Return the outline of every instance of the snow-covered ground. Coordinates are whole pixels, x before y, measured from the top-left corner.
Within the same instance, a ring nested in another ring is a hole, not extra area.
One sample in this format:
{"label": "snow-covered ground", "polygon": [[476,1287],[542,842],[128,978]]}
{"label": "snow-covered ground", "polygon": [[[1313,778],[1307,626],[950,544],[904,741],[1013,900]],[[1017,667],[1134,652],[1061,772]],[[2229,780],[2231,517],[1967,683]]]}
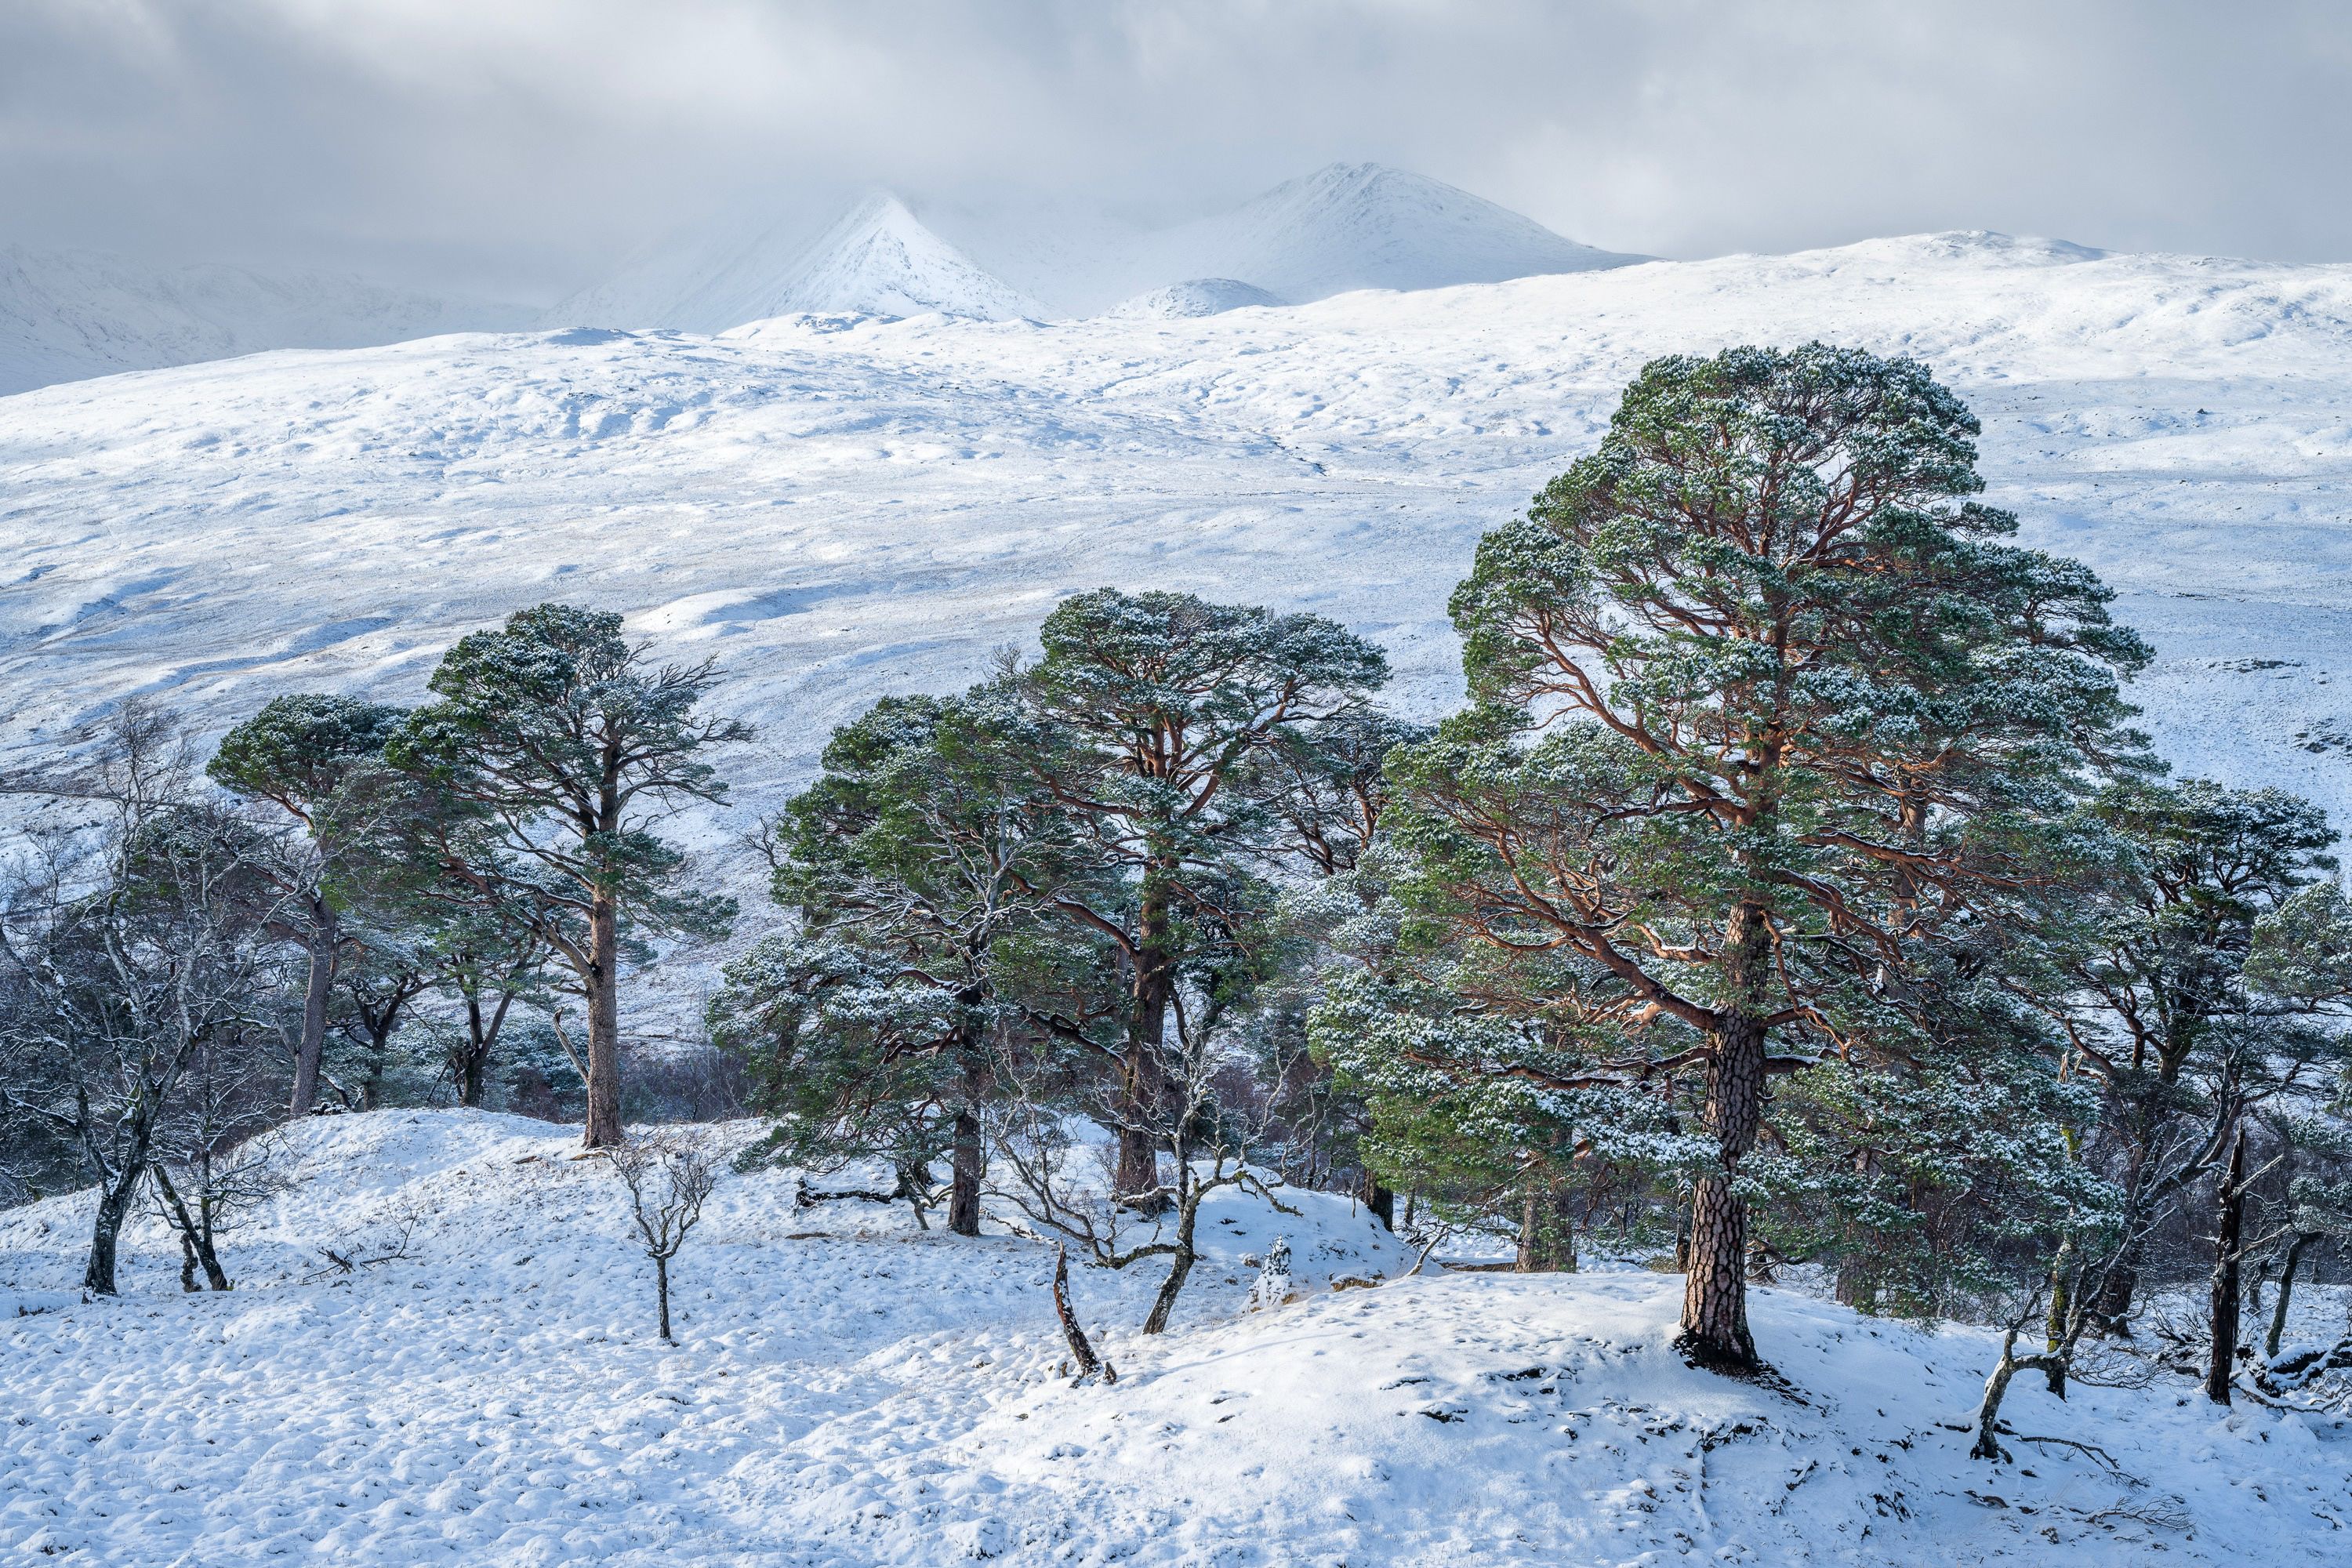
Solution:
{"label": "snow-covered ground", "polygon": [[[2122,255],[1987,235],[1942,235],[1785,257],[1656,264],[1412,293],[1357,292],[1306,307],[1052,323],[803,315],[711,336],[593,329],[446,338],[342,353],[289,353],[57,386],[0,401],[0,760],[23,760],[133,691],[158,695],[218,728],[289,687],[329,687],[414,700],[436,654],[460,633],[548,596],[621,609],[668,655],[717,657],[728,676],[718,702],[761,723],[761,741],[729,764],[745,810],[772,806],[807,770],[829,727],[887,690],[953,688],[977,676],[993,645],[1025,642],[1056,597],[1108,583],[1318,609],[1381,638],[1400,671],[1396,700],[1431,713],[1457,696],[1456,648],[1443,607],[1478,537],[1596,440],[1625,382],[1654,354],[1815,337],[1919,356],[1979,409],[1992,498],[2021,512],[2030,542],[2090,560],[2159,650],[2137,693],[2166,751],[2184,771],[2294,788],[2352,814],[2352,268]],[[709,844],[740,829],[741,817],[701,821]]]}
{"label": "snow-covered ground", "polygon": [[[2011,1401],[2012,1465],[1969,1461],[1964,1432],[1992,1345],[1979,1331],[1921,1331],[1778,1290],[1758,1293],[1756,1331],[1786,1391],[1692,1372],[1669,1349],[1679,1281],[1633,1270],[1548,1277],[1440,1273],[1335,1294],[1333,1275],[1401,1272],[1407,1252],[1342,1198],[1289,1193],[1296,1217],[1228,1192],[1203,1216],[1212,1253],[1160,1342],[1135,1335],[1158,1269],[1074,1270],[1073,1292],[1120,1373],[1115,1386],[1067,1384],[1047,1292],[1050,1252],[996,1226],[977,1241],[917,1231],[902,1208],[792,1206],[789,1175],[727,1175],[678,1264],[680,1348],[653,1339],[650,1268],[629,1247],[619,1182],[559,1128],[479,1112],[386,1111],[298,1126],[291,1187],[226,1249],[235,1293],[181,1296],[174,1253],[151,1226],[135,1236],[121,1300],[85,1303],[69,1290],[89,1222],[86,1194],[0,1215],[0,1561],[204,1567],[298,1558],[347,1564],[940,1564],[985,1556],[1013,1563],[1266,1564],[1971,1563],[2301,1565],[2339,1561],[2352,1515],[2352,1428],[2253,1409],[2216,1413],[2181,1379],[2137,1392],[2081,1388],[2063,1405],[2021,1380]],[[1246,1313],[1251,1254],[1286,1235],[1302,1300]],[[407,1256],[345,1277],[320,1255],[369,1251],[415,1215]],[[2343,1315],[2341,1293],[2309,1292],[2308,1321]]]}

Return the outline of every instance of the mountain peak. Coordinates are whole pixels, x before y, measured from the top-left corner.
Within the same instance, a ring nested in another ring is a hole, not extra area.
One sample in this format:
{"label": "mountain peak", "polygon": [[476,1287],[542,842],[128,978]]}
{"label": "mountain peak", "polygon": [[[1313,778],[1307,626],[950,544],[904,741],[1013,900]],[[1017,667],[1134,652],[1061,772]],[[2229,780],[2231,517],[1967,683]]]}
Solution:
{"label": "mountain peak", "polygon": [[1307,301],[1358,288],[1414,289],[1612,267],[1644,259],[1585,247],[1510,210],[1436,179],[1374,163],[1335,163],[1275,187],[1232,213],[1186,226],[1182,238],[1203,264],[1190,270],[1242,279],[1292,300]]}
{"label": "mountain peak", "polygon": [[932,313],[992,320],[1046,317],[1047,308],[997,279],[928,227],[897,195],[879,188],[862,197],[811,239],[807,226],[787,221],[757,232],[720,232],[648,262],[614,281],[566,300],[549,314],[545,325],[656,326],[711,333],[784,314],[851,312],[899,317]]}

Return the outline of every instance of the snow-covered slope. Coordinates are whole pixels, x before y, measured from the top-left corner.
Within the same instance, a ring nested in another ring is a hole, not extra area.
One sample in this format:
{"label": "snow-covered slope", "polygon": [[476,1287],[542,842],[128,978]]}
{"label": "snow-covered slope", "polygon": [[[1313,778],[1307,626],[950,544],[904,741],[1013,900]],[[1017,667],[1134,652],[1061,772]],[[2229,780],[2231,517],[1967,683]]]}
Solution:
{"label": "snow-covered slope", "polygon": [[[2023,1380],[2010,1396],[2011,1465],[1969,1461],[1967,1423],[1993,1347],[1982,1331],[1917,1331],[1778,1289],[1756,1292],[1754,1329],[1786,1390],[1695,1373],[1670,1351],[1678,1281],[1637,1270],[1540,1277],[1429,1272],[1374,1289],[1330,1290],[1333,1278],[1402,1274],[1408,1252],[1341,1197],[1286,1192],[1292,1215],[1227,1190],[1202,1215],[1207,1253],[1162,1340],[1135,1334],[1159,1271],[1073,1269],[1073,1297],[1120,1374],[1116,1385],[1069,1386],[1046,1289],[1051,1252],[991,1224],[978,1240],[916,1230],[903,1209],[837,1205],[795,1212],[788,1175],[727,1173],[676,1267],[678,1348],[654,1341],[649,1268],[629,1243],[619,1183],[561,1129],[486,1113],[386,1111],[297,1125],[288,1189],[226,1247],[233,1294],[182,1296],[174,1251],[149,1223],[130,1237],[123,1299],[86,1304],[69,1290],[89,1221],[87,1194],[0,1214],[0,1356],[11,1418],[0,1424],[0,1561],[216,1567],[298,1559],[354,1565],[603,1563],[608,1568],[1002,1563],[1491,1565],[1723,1562],[1771,1565],[2009,1563],[2124,1568],[2156,1562],[2283,1568],[2335,1561],[2352,1519],[2352,1432],[2337,1422],[2207,1406],[2180,1378],[2141,1391],[2079,1386],[2063,1405]],[[1302,1300],[1248,1314],[1249,1266],[1277,1233],[1290,1241]],[[2340,1290],[2297,1294],[2311,1331],[2343,1310]],[[346,1275],[323,1256],[378,1257],[407,1228],[403,1257]],[[721,1150],[746,1131],[701,1130]]]}
{"label": "snow-covered slope", "polygon": [[1190,224],[1154,237],[1147,251],[1169,276],[1236,278],[1289,300],[1307,301],[1357,289],[1419,289],[1617,267],[1645,259],[1580,245],[1502,206],[1439,181],[1375,163],[1336,163],[1270,190],[1235,211]]}
{"label": "snow-covered slope", "polygon": [[2123,593],[2118,613],[2153,637],[2159,661],[2136,689],[2163,747],[2185,771],[2301,790],[2352,818],[2352,268],[2097,254],[1962,234],[1891,240],[1801,255],[1646,266],[1187,320],[1023,321],[782,320],[722,338],[593,331],[458,338],[332,354],[280,354],[45,389],[0,401],[0,760],[58,742],[126,693],[150,691],[216,728],[287,688],[341,688],[414,701],[435,657],[460,633],[543,597],[621,608],[668,652],[717,655],[727,677],[717,701],[761,723],[762,740],[728,763],[742,816],[704,820],[717,845],[805,773],[828,728],[886,690],[949,689],[978,677],[993,645],[1027,641],[1057,596],[1109,583],[1320,609],[1381,638],[1400,672],[1394,700],[1428,713],[1458,696],[1456,649],[1443,607],[1477,539],[1595,441],[1626,380],[1654,354],[1818,337],[1921,357],[1978,407],[1991,498],[2021,512],[2030,542],[2086,559]]}
{"label": "snow-covered slope", "polygon": [[1228,278],[1205,278],[1189,279],[1143,293],[1116,307],[1107,314],[1122,318],[1189,319],[1213,315],[1238,309],[1277,307],[1287,302],[1256,286]]}
{"label": "snow-covered slope", "polygon": [[803,239],[789,224],[751,236],[747,240],[691,248],[682,256],[654,260],[616,281],[564,301],[547,314],[549,324],[669,328],[711,332],[771,317],[797,313],[861,313],[898,317],[934,313],[991,321],[1045,317],[1050,310],[988,273],[927,227],[895,195],[875,192],[812,239]]}
{"label": "snow-covered slope", "polygon": [[0,250],[0,394],[124,371],[166,367],[274,349],[361,347],[454,331],[492,330],[523,325],[531,313],[522,308],[444,300],[375,285],[353,277],[304,270],[261,271],[220,264],[157,268],[99,251],[39,249],[15,245]]}

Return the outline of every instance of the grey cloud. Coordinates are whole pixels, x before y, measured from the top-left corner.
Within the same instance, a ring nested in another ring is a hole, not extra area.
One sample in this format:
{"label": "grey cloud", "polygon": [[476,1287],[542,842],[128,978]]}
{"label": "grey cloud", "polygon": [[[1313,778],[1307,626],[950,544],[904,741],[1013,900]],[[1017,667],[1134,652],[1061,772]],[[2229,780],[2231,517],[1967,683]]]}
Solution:
{"label": "grey cloud", "polygon": [[761,3],[741,0],[19,0],[0,9],[0,239],[110,246],[161,258],[289,259],[352,266],[392,280],[553,294],[663,232],[719,207],[816,208],[871,182],[940,200],[1069,199],[1163,218],[1229,201],[1334,158],[1387,161],[1465,185],[1591,244],[1672,255],[1793,247],[1926,228],[1980,226],[2058,235],[2097,245],[2309,258],[2352,257],[2352,24],[2329,4],[2231,7],[2131,0],[2064,4],[1540,4],[1512,0],[1202,0],[1198,3]]}

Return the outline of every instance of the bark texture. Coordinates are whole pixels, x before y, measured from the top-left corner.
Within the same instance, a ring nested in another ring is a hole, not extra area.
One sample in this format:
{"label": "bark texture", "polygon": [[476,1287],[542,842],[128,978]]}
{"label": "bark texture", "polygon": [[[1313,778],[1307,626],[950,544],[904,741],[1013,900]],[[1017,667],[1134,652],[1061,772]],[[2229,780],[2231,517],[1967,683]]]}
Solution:
{"label": "bark texture", "polygon": [[2217,1187],[2217,1247],[2209,1300],[2210,1322],[2208,1364],[2203,1390],[2210,1403],[2226,1406],[2232,1403],[2231,1384],[2240,1324],[2241,1259],[2245,1192],[2244,1173],[2245,1135],[2242,1127],[2233,1138],[2231,1160]]}
{"label": "bark texture", "polygon": [[323,1049],[329,1017],[330,997],[337,966],[337,942],[331,932],[315,937],[309,945],[307,979],[301,1026],[298,1041],[289,1110],[296,1116],[309,1115],[317,1108],[322,1069]]}
{"label": "bark texture", "polygon": [[1080,1379],[1100,1373],[1107,1384],[1117,1382],[1116,1371],[1098,1357],[1079,1323],[1068,1299],[1066,1251],[1063,1245],[1057,1242],[1052,1292],[1057,1316]]}
{"label": "bark texture", "polygon": [[617,903],[608,895],[599,894],[593,902],[590,921],[592,967],[587,976],[588,1031],[584,1146],[591,1148],[616,1147],[624,1142],[620,1106],[617,1001]]}
{"label": "bark texture", "polygon": [[[1717,1139],[1721,1173],[1706,1175],[1695,1183],[1688,1258],[1679,1346],[1694,1362],[1726,1370],[1748,1372],[1759,1364],[1745,1311],[1748,1237],[1747,1207],[1734,1185],[1738,1162],[1753,1149],[1760,1123],[1765,1081],[1765,1029],[1752,1017],[1733,1012],[1722,1020],[1711,1062],[1706,1121]],[[1748,934],[1734,917],[1734,946]]]}
{"label": "bark texture", "polygon": [[983,1156],[981,1122],[977,1110],[968,1102],[955,1116],[951,1138],[951,1177],[948,1226],[951,1233],[968,1237],[980,1235],[981,1189],[983,1173]]}

